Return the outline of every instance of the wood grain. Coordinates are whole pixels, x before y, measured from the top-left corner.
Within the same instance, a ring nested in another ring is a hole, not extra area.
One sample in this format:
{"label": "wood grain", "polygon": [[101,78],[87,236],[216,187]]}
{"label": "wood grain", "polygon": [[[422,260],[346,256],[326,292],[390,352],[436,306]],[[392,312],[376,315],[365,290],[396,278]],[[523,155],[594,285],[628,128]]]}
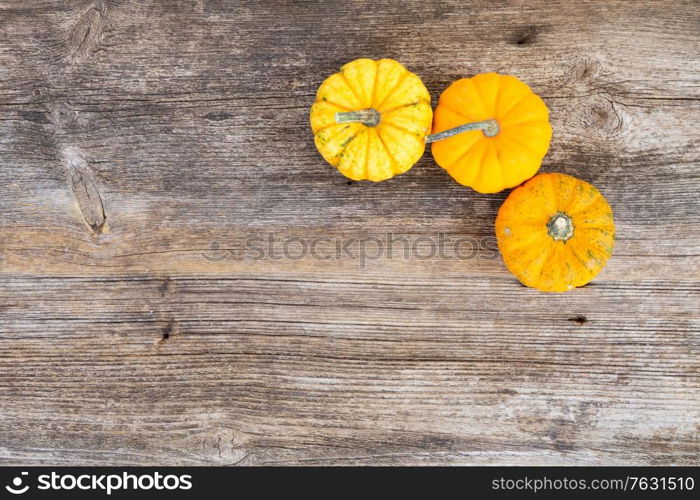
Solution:
{"label": "wood grain", "polygon": [[[0,464],[696,464],[700,455],[700,213],[697,196],[700,185],[700,13],[694,1],[589,2],[329,1],[0,1]],[[544,294],[519,286],[494,251],[493,220],[507,193],[484,196],[457,185],[426,155],[409,173],[380,184],[349,182],[320,159],[308,127],[308,110],[320,81],[356,57],[393,57],[421,76],[435,100],[452,80],[488,70],[514,74],[530,84],[550,107],[554,138],[541,170],[566,172],[595,184],[613,206],[617,228],[616,252],[604,272],[588,286],[567,294]]]}

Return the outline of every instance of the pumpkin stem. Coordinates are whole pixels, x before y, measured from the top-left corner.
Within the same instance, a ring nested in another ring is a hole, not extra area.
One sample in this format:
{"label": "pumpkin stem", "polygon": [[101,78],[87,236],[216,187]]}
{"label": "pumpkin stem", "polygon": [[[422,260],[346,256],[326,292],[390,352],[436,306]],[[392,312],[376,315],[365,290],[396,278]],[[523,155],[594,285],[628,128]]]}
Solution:
{"label": "pumpkin stem", "polygon": [[380,113],[375,108],[369,108],[357,111],[337,112],[335,115],[335,119],[336,123],[361,123],[369,127],[374,127],[379,124],[381,117]]}
{"label": "pumpkin stem", "polygon": [[469,123],[450,129],[434,134],[428,135],[425,142],[429,143],[445,139],[463,132],[477,130],[482,130],[485,136],[492,137],[498,134],[500,129],[498,123],[495,119],[490,119],[486,120]]}
{"label": "pumpkin stem", "polygon": [[574,230],[573,222],[570,216],[562,212],[557,212],[552,216],[547,224],[548,233],[553,239],[566,242],[568,240],[573,236]]}

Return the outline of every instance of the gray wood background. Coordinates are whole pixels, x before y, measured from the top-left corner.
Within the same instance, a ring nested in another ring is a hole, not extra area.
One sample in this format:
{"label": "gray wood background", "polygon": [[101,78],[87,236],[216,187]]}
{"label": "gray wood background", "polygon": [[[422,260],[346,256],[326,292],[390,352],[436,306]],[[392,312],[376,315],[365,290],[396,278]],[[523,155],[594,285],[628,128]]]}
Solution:
{"label": "gray wood background", "polygon": [[[699,463],[700,142],[700,7],[697,1],[333,1],[113,0],[91,1],[0,0],[0,464],[686,464]],[[587,287],[565,294],[544,294],[518,285],[494,251],[493,221],[506,193],[484,196],[456,184],[427,155],[407,174],[380,184],[350,182],[321,160],[308,127],[308,111],[321,80],[356,57],[394,57],[422,77],[435,100],[452,80],[488,70],[514,74],[528,83],[549,105],[555,136],[541,171],[563,171],[596,184],[614,208],[618,234],[614,256],[602,274]],[[403,242],[390,249],[373,239],[403,238],[415,247],[405,259]],[[245,247],[272,234],[274,255]],[[335,249],[339,241],[354,254],[365,244],[365,260]],[[462,258],[448,253],[461,238]],[[315,241],[316,257],[299,252]]]}

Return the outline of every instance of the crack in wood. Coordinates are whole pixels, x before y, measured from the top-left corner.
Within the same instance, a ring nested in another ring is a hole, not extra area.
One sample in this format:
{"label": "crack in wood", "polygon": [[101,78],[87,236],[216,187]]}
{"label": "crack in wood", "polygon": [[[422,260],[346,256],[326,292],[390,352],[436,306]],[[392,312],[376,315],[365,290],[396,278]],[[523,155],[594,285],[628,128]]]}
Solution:
{"label": "crack in wood", "polygon": [[582,325],[588,322],[588,320],[586,316],[582,315],[578,315],[568,319],[568,321],[575,323],[579,325]]}
{"label": "crack in wood", "polygon": [[174,332],[174,321],[171,320],[163,327],[162,331],[162,335],[161,342],[167,341],[171,336]]}

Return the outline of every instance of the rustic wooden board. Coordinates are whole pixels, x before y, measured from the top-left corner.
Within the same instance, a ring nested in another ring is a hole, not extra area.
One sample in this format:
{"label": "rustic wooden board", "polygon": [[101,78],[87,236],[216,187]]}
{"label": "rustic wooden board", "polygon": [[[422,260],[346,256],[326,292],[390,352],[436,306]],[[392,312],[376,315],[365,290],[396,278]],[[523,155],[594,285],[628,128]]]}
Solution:
{"label": "rustic wooden board", "polygon": [[[700,10],[696,1],[585,2],[333,1],[0,1],[0,464],[693,464],[700,456],[700,270],[700,132]],[[407,174],[379,184],[349,182],[320,159],[308,128],[308,110],[320,81],[356,57],[394,57],[422,77],[434,98],[454,79],[486,71],[510,72],[528,82],[550,106],[555,138],[541,170],[567,172],[596,184],[614,207],[618,233],[615,254],[605,271],[587,287],[567,294],[544,294],[519,286],[493,250],[493,220],[507,192],[484,197],[454,183],[427,155]],[[275,255],[317,242],[315,255],[276,259],[245,248],[252,239],[272,236]],[[336,249],[335,243],[350,244],[350,254]],[[451,255],[460,237],[462,258]]]}

